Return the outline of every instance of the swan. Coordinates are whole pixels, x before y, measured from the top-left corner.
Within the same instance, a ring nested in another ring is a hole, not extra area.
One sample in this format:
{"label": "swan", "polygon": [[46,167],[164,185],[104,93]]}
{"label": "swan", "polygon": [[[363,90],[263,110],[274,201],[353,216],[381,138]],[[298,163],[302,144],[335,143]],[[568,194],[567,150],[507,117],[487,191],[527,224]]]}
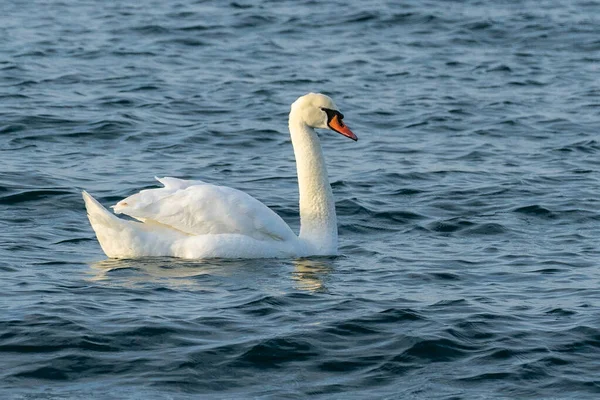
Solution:
{"label": "swan", "polygon": [[[133,258],[149,256],[168,256],[192,259],[219,258],[279,258],[337,254],[338,236],[335,204],[320,143],[315,128],[332,130],[355,141],[357,137],[343,122],[344,117],[331,98],[322,94],[310,93],[298,98],[291,106],[289,117],[289,129],[296,162],[299,188],[300,232],[297,236],[280,216],[254,197],[233,188],[211,184],[198,180],[184,180],[170,177],[156,178],[164,187],[141,191],[117,203],[112,214],[86,191],[82,193],[90,223],[105,254],[110,258]],[[138,221],[119,219],[115,214],[127,215]]]}

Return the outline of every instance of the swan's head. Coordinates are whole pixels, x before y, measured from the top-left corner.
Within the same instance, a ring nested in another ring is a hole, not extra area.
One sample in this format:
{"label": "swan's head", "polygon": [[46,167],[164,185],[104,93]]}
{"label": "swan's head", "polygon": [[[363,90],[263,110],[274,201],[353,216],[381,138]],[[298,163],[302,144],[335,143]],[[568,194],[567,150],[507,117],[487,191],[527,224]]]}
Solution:
{"label": "swan's head", "polygon": [[309,93],[297,99],[291,106],[291,114],[300,119],[310,127],[324,129],[329,129],[339,133],[356,141],[357,139],[356,135],[344,124],[343,120],[344,116],[338,109],[332,99],[325,95],[317,93]]}

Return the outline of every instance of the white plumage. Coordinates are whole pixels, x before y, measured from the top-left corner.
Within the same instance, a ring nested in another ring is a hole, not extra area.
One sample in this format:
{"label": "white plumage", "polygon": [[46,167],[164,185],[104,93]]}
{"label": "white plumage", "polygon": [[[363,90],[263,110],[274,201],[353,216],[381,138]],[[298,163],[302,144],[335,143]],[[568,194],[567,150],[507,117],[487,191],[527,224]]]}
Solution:
{"label": "white plumage", "polygon": [[191,181],[174,178],[155,178],[164,185],[164,188],[144,190],[121,201],[114,206],[115,214],[123,213],[144,222],[150,221],[167,226],[189,235],[241,234],[259,240],[291,240],[295,235],[287,224],[272,210],[248,194],[233,188],[205,183],[201,181]]}

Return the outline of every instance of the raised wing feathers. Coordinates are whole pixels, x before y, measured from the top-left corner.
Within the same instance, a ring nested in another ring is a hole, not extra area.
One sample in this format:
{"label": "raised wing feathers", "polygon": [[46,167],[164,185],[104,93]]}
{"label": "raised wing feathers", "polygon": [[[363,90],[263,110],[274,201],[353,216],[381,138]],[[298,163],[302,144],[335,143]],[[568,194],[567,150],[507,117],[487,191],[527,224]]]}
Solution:
{"label": "raised wing feathers", "polygon": [[261,240],[286,240],[296,237],[287,224],[275,213],[265,205],[248,194],[232,188],[214,185],[199,181],[188,181],[175,178],[156,178],[165,186],[161,188],[144,190],[125,199],[114,206],[115,213],[123,213],[144,222],[155,222],[172,228],[190,235],[225,234],[241,234]]}

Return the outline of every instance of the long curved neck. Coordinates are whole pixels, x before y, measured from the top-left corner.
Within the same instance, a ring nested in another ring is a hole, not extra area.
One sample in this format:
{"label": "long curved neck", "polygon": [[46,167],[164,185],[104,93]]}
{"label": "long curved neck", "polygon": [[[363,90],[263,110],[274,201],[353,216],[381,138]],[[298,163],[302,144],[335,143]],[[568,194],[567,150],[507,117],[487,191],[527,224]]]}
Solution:
{"label": "long curved neck", "polygon": [[330,255],[337,254],[338,234],[334,200],[320,143],[315,131],[291,112],[289,120],[289,127],[296,160],[300,199],[299,202],[301,225],[299,237],[314,247],[318,255]]}

